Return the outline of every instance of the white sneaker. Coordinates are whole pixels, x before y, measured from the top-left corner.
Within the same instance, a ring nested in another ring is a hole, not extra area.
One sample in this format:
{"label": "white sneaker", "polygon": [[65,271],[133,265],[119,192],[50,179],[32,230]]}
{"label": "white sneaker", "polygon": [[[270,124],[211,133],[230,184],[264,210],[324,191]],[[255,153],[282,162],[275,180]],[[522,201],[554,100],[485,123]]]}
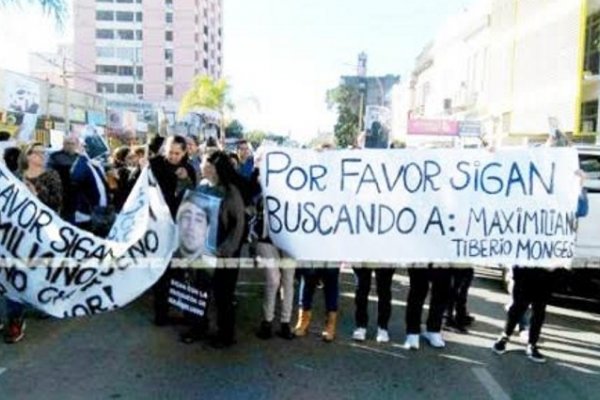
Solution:
{"label": "white sneaker", "polygon": [[366,339],[366,332],[367,334],[366,328],[361,328],[359,327],[355,329],[352,335],[352,339],[358,341],[365,341]]}
{"label": "white sneaker", "polygon": [[381,343],[388,343],[389,341],[390,340],[388,331],[386,329],[378,328],[376,338],[376,342]]}
{"label": "white sneaker", "polygon": [[440,333],[438,332],[425,332],[424,334],[423,332],[423,337],[427,340],[432,347],[437,348],[443,348],[445,347],[445,343]]}
{"label": "white sneaker", "polygon": [[419,345],[420,337],[418,334],[408,334],[405,341],[404,348],[408,350],[417,350],[419,349]]}

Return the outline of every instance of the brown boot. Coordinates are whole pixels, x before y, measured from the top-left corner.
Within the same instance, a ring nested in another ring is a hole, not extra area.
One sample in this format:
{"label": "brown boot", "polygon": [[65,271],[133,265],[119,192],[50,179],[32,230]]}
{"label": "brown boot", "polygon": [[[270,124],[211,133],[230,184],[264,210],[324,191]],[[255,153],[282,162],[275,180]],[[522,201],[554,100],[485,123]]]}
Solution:
{"label": "brown boot", "polygon": [[327,317],[327,319],[324,331],[322,333],[322,339],[327,342],[331,342],[335,339],[335,335],[337,322],[337,312],[328,312]]}
{"label": "brown boot", "polygon": [[302,337],[307,335],[311,319],[311,314],[312,314],[310,310],[304,310],[300,309],[299,311],[297,323],[294,329],[294,334],[298,337]]}

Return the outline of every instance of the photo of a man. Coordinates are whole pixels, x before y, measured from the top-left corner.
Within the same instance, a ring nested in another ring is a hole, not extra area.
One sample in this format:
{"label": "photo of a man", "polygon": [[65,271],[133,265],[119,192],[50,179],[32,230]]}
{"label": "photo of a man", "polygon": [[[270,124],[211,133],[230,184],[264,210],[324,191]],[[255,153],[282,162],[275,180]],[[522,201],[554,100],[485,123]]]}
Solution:
{"label": "photo of a man", "polygon": [[220,199],[195,190],[186,193],[179,208],[177,215],[177,221],[180,243],[178,251],[182,257],[191,260],[200,259],[203,255],[214,256],[216,249],[216,243],[218,219],[218,212],[220,204]]}

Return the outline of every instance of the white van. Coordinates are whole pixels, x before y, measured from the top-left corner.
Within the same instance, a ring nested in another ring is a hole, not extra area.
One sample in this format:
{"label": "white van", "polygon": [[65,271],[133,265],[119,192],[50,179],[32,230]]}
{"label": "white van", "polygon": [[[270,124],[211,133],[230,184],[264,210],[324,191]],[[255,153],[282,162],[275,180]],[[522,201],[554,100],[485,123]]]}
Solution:
{"label": "white van", "polygon": [[600,267],[600,163],[600,147],[596,146],[577,146],[580,167],[586,174],[586,179],[584,182],[584,186],[587,190],[589,202],[589,212],[587,216],[579,219],[575,252],[575,260],[573,266],[591,266]]}

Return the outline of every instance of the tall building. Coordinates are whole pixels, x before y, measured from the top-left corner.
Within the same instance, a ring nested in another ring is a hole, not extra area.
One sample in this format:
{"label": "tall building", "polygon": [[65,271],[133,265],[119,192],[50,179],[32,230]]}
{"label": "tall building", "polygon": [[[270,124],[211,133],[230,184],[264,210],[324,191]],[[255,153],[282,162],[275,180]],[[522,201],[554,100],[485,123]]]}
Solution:
{"label": "tall building", "polygon": [[222,74],[223,13],[222,0],[79,0],[74,2],[74,47],[73,51],[74,85],[76,89],[101,94],[108,100],[129,101],[143,100],[154,103],[179,101],[197,74],[206,74],[218,79]]}

